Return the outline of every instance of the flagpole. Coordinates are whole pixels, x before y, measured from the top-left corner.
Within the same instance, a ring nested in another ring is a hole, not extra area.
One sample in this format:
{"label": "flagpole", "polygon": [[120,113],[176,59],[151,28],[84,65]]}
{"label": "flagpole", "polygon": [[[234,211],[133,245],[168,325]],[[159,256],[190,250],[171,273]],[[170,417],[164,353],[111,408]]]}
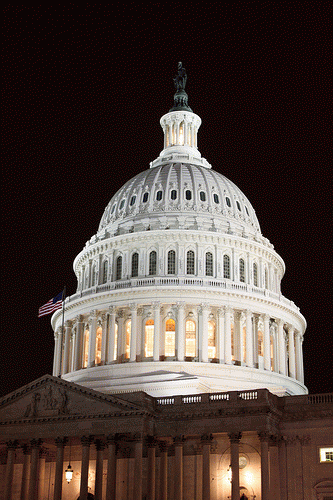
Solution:
{"label": "flagpole", "polygon": [[64,322],[65,303],[66,295],[66,287],[65,285],[63,290],[62,297],[62,326],[61,330],[60,349],[60,356],[59,373],[58,377],[61,378],[62,363],[63,351],[63,342]]}

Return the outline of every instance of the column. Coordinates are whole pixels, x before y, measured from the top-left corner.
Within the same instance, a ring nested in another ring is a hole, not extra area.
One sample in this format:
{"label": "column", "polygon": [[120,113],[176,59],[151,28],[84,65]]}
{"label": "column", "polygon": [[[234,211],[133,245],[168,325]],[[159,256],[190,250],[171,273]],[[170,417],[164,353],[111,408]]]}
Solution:
{"label": "column", "polygon": [[243,358],[242,353],[242,342],[241,327],[241,323],[242,313],[238,311],[236,311],[234,315],[235,320],[234,323],[234,339],[233,337],[234,345],[234,357],[237,364],[241,364],[242,358]]}
{"label": "column", "polygon": [[225,314],[223,309],[218,309],[217,313],[218,319],[218,347],[217,358],[219,359],[219,363],[224,363],[225,359]]}
{"label": "column", "polygon": [[231,466],[232,475],[231,492],[231,500],[239,500],[240,496],[239,487],[239,444],[241,437],[241,433],[229,433],[230,446]]}
{"label": "column", "polygon": [[95,444],[97,456],[96,454],[96,463],[95,486],[95,500],[103,500],[102,497],[103,475],[103,454],[105,446],[103,442],[100,440],[96,440]]}
{"label": "column", "polygon": [[39,453],[38,480],[38,500],[44,500],[45,482],[45,474],[46,454],[46,450],[41,448]]}
{"label": "column", "polygon": [[81,439],[82,449],[81,472],[80,496],[80,500],[87,500],[88,490],[88,483],[89,461],[89,457],[91,438],[84,435]]}
{"label": "column", "polygon": [[178,302],[176,306],[177,313],[176,330],[176,355],[178,361],[183,361],[185,356],[185,311],[183,302]]}
{"label": "column", "polygon": [[134,475],[136,483],[135,488],[136,486],[136,495],[137,499],[141,499],[142,497],[142,452],[143,448],[142,439],[141,437],[138,437],[134,445],[135,449],[134,452],[135,458],[134,471]]}
{"label": "column", "polygon": [[232,310],[230,307],[226,307],[225,310],[225,363],[228,364],[232,364],[232,354],[231,335],[231,322]]}
{"label": "column", "polygon": [[30,457],[31,451],[26,444],[22,448],[24,457],[22,474],[21,485],[20,500],[26,500],[28,496],[29,476]]}
{"label": "column", "polygon": [[174,499],[177,500],[183,500],[183,442],[184,440],[182,436],[174,438],[175,456],[174,482],[175,486],[175,490]]}
{"label": "column", "polygon": [[72,322],[67,320],[66,322],[65,320],[65,336],[64,355],[63,368],[62,373],[64,374],[68,373],[69,369],[69,360],[70,342],[71,334]]}
{"label": "column", "polygon": [[102,333],[101,352],[101,365],[105,365],[106,363],[107,355],[106,351],[107,341],[107,337],[108,319],[108,315],[104,313],[102,316]]}
{"label": "column", "polygon": [[120,363],[122,362],[124,358],[125,348],[124,342],[125,338],[124,329],[124,313],[121,309],[119,312],[118,310],[118,325],[117,346],[117,362]]}
{"label": "column", "polygon": [[11,500],[12,496],[13,473],[14,469],[15,455],[18,444],[17,441],[10,441],[8,442],[7,443],[7,461],[6,465],[5,488],[5,492],[4,499],[7,500]]}
{"label": "column", "polygon": [[62,340],[61,327],[59,327],[55,333],[55,340],[56,344],[55,349],[56,347],[55,357],[55,361],[54,365],[55,371],[55,376],[61,376],[61,372],[60,374],[61,366],[62,344],[61,346]]}
{"label": "column", "polygon": [[149,436],[147,440],[148,454],[148,476],[147,480],[148,490],[148,500],[155,500],[155,487],[156,465],[156,442],[153,437]]}
{"label": "column", "polygon": [[167,500],[167,489],[168,469],[168,443],[166,442],[161,442],[160,445],[160,500]]}
{"label": "column", "polygon": [[269,436],[267,433],[263,432],[259,434],[261,446],[261,500],[269,500]]}
{"label": "column", "polygon": [[270,371],[271,367],[270,352],[270,337],[269,324],[270,316],[266,314],[263,319],[264,321],[264,369]]}
{"label": "column", "polygon": [[210,452],[212,437],[211,435],[206,435],[201,437],[202,449],[202,500],[210,500]]}
{"label": "column", "polygon": [[202,310],[202,324],[201,322],[202,327],[201,344],[200,348],[199,349],[199,354],[201,351],[201,360],[199,357],[199,361],[206,362],[207,364],[208,360],[208,324],[209,306],[206,304],[202,304],[201,308]]}
{"label": "column", "polygon": [[117,466],[116,455],[116,445],[115,441],[114,436],[109,436],[107,440],[108,455],[107,476],[106,500],[116,500],[116,470]]}
{"label": "column", "polygon": [[79,314],[76,318],[77,322],[77,328],[75,340],[74,362],[74,370],[76,371],[82,368],[81,362],[82,360],[82,347],[83,339],[82,341],[83,329],[83,316]]}
{"label": "column", "polygon": [[248,310],[246,310],[246,362],[247,366],[252,367],[253,367],[253,337],[252,316],[252,312]]}
{"label": "column", "polygon": [[153,361],[159,361],[160,339],[160,302],[154,302],[153,304],[154,316],[154,335],[153,354]]}
{"label": "column", "polygon": [[58,375],[57,364],[57,360],[58,342],[58,335],[55,331],[54,334],[54,348],[53,365],[52,375],[56,376]]}
{"label": "column", "polygon": [[289,326],[288,329],[289,350],[289,376],[293,378],[296,378],[295,354],[294,335],[294,328],[291,326]]}
{"label": "column", "polygon": [[282,319],[278,319],[276,320],[278,327],[278,338],[279,360],[279,373],[283,375],[286,375],[285,364],[286,366],[286,354],[284,336],[284,328],[283,330],[284,323]]}
{"label": "column", "polygon": [[38,494],[37,487],[38,460],[39,455],[39,451],[42,443],[40,439],[33,439],[31,442],[31,448],[32,450],[31,455],[30,478],[29,485],[29,489],[28,500],[36,500]]}
{"label": "column", "polygon": [[64,447],[68,439],[63,437],[58,437],[55,441],[57,447],[56,460],[56,464],[54,484],[54,500],[61,500],[62,496],[63,469]]}
{"label": "column", "polygon": [[88,359],[88,368],[91,367],[95,366],[96,345],[96,341],[97,319],[97,315],[95,310],[90,311],[89,325],[90,323],[89,334]]}
{"label": "column", "polygon": [[142,308],[138,308],[137,313],[137,334],[136,353],[136,361],[139,362],[142,360],[142,316],[143,310]]}
{"label": "column", "polygon": [[116,311],[116,307],[114,306],[110,306],[109,309],[109,329],[108,350],[108,363],[110,363],[115,360],[114,359],[115,339],[115,325]]}
{"label": "column", "polygon": [[[130,304],[131,314],[131,329],[130,348],[130,362],[134,362],[136,361],[137,349],[137,304],[133,303],[134,304]],[[154,329],[155,327],[155,318],[154,320]],[[154,343],[154,351],[155,349],[155,341]]]}
{"label": "column", "polygon": [[279,439],[278,457],[279,459],[280,482],[280,499],[283,500],[287,500],[288,495],[287,492],[287,474],[286,451],[286,442],[283,436]]}
{"label": "column", "polygon": [[295,341],[296,361],[296,379],[301,382],[302,382],[302,363],[303,365],[302,358],[302,352],[301,339],[301,335],[299,332],[295,332]]}
{"label": "column", "polygon": [[254,367],[257,368],[259,367],[258,352],[258,329],[259,317],[255,315],[253,319],[253,332],[254,350],[253,348],[254,356]]}

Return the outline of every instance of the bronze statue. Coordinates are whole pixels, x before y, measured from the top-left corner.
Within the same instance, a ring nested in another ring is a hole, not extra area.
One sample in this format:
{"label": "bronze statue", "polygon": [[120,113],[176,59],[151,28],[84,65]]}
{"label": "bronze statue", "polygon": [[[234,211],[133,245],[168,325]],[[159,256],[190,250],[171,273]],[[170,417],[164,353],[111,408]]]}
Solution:
{"label": "bronze statue", "polygon": [[185,68],[182,67],[182,62],[178,62],[178,73],[173,80],[177,91],[184,90],[185,88],[187,77]]}

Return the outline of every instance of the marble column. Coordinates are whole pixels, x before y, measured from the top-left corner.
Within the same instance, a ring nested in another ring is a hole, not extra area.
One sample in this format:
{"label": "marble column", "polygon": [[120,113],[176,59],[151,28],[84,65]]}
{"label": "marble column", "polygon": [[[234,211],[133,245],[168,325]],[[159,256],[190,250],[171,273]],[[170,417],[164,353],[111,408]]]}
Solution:
{"label": "marble column", "polygon": [[278,457],[279,461],[280,481],[280,500],[287,500],[288,496],[287,489],[287,473],[286,450],[286,442],[283,436],[281,436],[278,442]]}
{"label": "marble column", "polygon": [[185,356],[185,311],[184,306],[186,305],[182,302],[178,302],[176,306],[177,313],[176,330],[176,355],[178,361],[183,361]]}
{"label": "marble column", "polygon": [[55,376],[60,376],[61,374],[61,366],[62,346],[62,337],[61,328],[60,326],[55,334],[56,340],[56,344],[55,349],[56,347],[55,358]]}
{"label": "marble column", "polygon": [[141,499],[142,497],[142,455],[143,447],[142,438],[138,438],[135,442],[134,447],[134,453],[135,457],[134,470],[135,483],[136,495],[137,499]]}
{"label": "marble column", "polygon": [[89,464],[89,460],[90,448],[91,438],[84,435],[81,439],[82,451],[81,469],[81,473],[80,496],[80,500],[87,500],[88,490],[88,480]]}
{"label": "marble column", "polygon": [[175,487],[174,498],[176,500],[183,500],[183,440],[181,436],[174,439],[174,443],[175,453],[174,462],[175,466],[174,471],[174,483]]}
{"label": "marble column", "polygon": [[153,354],[153,361],[159,361],[160,341],[160,322],[161,324],[160,317],[160,302],[154,302],[153,304],[154,316],[154,333]]}
{"label": "marble column", "polygon": [[105,446],[103,442],[100,440],[96,440],[95,444],[96,450],[96,463],[95,486],[95,500],[103,500],[102,496],[103,476],[103,454]]}
{"label": "marble column", "polygon": [[202,452],[202,500],[210,500],[211,496],[210,487],[211,478],[210,477],[210,451],[212,439],[212,436],[206,435],[201,438]]}
{"label": "marble column", "polygon": [[102,333],[101,352],[101,365],[105,365],[106,364],[107,354],[106,350],[107,346],[107,339],[108,319],[108,314],[103,313],[102,318]]}
{"label": "marble column", "polygon": [[38,496],[37,482],[38,466],[39,451],[42,443],[40,439],[33,439],[30,444],[31,444],[31,459],[30,474],[29,489],[28,500],[35,500]]}
{"label": "marble column", "polygon": [[241,325],[242,313],[238,311],[235,311],[234,316],[234,334],[233,338],[234,348],[234,358],[237,365],[240,365],[243,359],[242,348],[242,334],[241,329],[242,331]]}
{"label": "marble column", "polygon": [[134,304],[130,304],[131,314],[131,328],[130,347],[130,362],[136,362],[137,348],[137,304],[133,303]]}
{"label": "marble column", "polygon": [[116,311],[116,307],[114,306],[110,306],[109,309],[109,330],[108,347],[108,351],[107,362],[109,363],[113,362],[115,358],[114,354],[115,348],[115,325]]}
{"label": "marble column", "polygon": [[269,500],[269,436],[267,433],[263,432],[259,434],[261,446],[261,500]]}
{"label": "marble column", "polygon": [[55,441],[57,447],[56,460],[56,465],[54,483],[54,500],[61,500],[62,496],[63,471],[64,447],[67,442],[67,438],[62,437],[58,437]]}
{"label": "marble column", "polygon": [[291,326],[289,326],[288,329],[289,350],[289,376],[293,378],[296,378],[296,370],[295,355],[294,334],[294,328]]}
{"label": "marble column", "polygon": [[15,460],[16,452],[18,445],[17,441],[8,441],[7,444],[7,455],[6,470],[5,483],[5,487],[4,500],[11,500],[12,496],[12,488],[13,480],[14,464]]}
{"label": "marble column", "polygon": [[247,366],[252,368],[253,366],[253,330],[252,319],[253,315],[251,311],[247,310],[246,313],[246,364]]}
{"label": "marble column", "polygon": [[302,363],[303,365],[302,358],[302,350],[301,339],[301,335],[299,332],[295,332],[295,343],[296,363],[296,379],[301,382],[302,382]]}
{"label": "marble column", "polygon": [[285,364],[286,366],[286,353],[284,337],[284,328],[283,330],[284,323],[282,319],[277,319],[276,322],[278,326],[278,338],[279,360],[279,373],[283,375],[286,375]]}
{"label": "marble column", "polygon": [[22,473],[21,484],[20,500],[27,500],[28,496],[29,477],[29,473],[30,461],[31,451],[26,444],[22,448],[23,452],[23,456],[24,456]]}
{"label": "marble column", "polygon": [[224,363],[225,359],[225,313],[223,309],[218,309],[217,313],[218,317],[218,345],[217,358],[219,359],[219,363]]}
{"label": "marble column", "polygon": [[88,358],[88,368],[91,367],[95,366],[96,346],[96,341],[97,319],[97,314],[95,310],[90,311],[90,316],[89,320],[90,324],[89,331],[89,337]]}
{"label": "marble column", "polygon": [[84,323],[83,325],[83,316],[79,314],[76,318],[77,324],[76,329],[77,327],[75,341],[74,362],[74,370],[76,371],[82,368],[82,345],[83,341],[82,340]]}
{"label": "marble column", "polygon": [[125,341],[124,322],[125,320],[124,315],[124,311],[119,309],[118,314],[118,325],[117,346],[117,362],[120,363],[124,360],[125,350]]}
{"label": "marble column", "polygon": [[66,322],[65,320],[65,338],[64,353],[63,368],[62,373],[65,374],[69,372],[69,362],[70,342],[71,336],[72,322],[67,320]]}
{"label": "marble column", "polygon": [[58,346],[59,341],[59,337],[57,332],[54,332],[54,347],[53,366],[53,370],[52,372],[53,376],[57,376],[59,375],[59,371],[57,359],[58,351],[59,347]]}
{"label": "marble column", "polygon": [[155,500],[155,492],[156,486],[155,482],[156,472],[156,442],[153,438],[149,436],[147,440],[148,454],[148,476],[147,480],[148,490],[148,495],[147,500]]}
{"label": "marble column", "polygon": [[160,445],[160,500],[167,500],[168,482],[168,443],[164,442],[161,442]]}
{"label": "marble column", "polygon": [[225,311],[225,363],[228,364],[232,364],[232,352],[231,333],[231,319],[233,312],[231,308],[226,306]]}
{"label": "marble column", "polygon": [[241,437],[241,433],[229,433],[230,446],[231,466],[232,473],[231,496],[231,500],[239,500],[240,496],[239,483],[239,444]]}
{"label": "marble column", "polygon": [[271,369],[270,347],[270,331],[269,324],[270,316],[266,314],[263,319],[264,321],[264,369],[270,371]]}
{"label": "marble column", "polygon": [[109,436],[107,440],[108,456],[107,477],[106,500],[116,500],[116,470],[117,466],[116,455],[116,444],[113,436]]}
{"label": "marble column", "polygon": [[45,476],[46,456],[46,450],[42,448],[41,448],[39,453],[38,474],[38,500],[44,500],[45,486]]}
{"label": "marble column", "polygon": [[208,363],[208,319],[210,307],[206,304],[202,304],[201,309],[202,307],[202,324],[201,322],[202,327],[201,344],[200,349],[199,347],[199,352],[201,352],[201,357],[200,361]]}
{"label": "marble column", "polygon": [[142,360],[143,349],[142,344],[142,316],[143,310],[140,306],[137,311],[137,333],[136,354],[136,361],[139,362]]}

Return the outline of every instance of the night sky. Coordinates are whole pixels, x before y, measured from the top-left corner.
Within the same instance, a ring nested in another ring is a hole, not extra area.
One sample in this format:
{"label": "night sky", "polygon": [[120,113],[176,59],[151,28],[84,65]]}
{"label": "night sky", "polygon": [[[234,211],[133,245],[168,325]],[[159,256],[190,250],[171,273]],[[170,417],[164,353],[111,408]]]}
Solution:
{"label": "night sky", "polygon": [[299,306],[308,323],[304,344],[305,381],[310,393],[333,391],[332,344],[332,260],[331,255],[332,219],[331,174],[328,157],[331,98],[329,89],[330,35],[328,3],[258,2],[204,3],[139,4],[119,2],[108,6],[100,5],[7,6],[4,12],[2,132],[3,145],[2,220],[2,248],[1,396],[52,371],[54,339],[49,316],[37,319],[38,308],[66,287],[69,295],[76,292],[76,280],[72,267],[73,260],[97,229],[105,207],[113,195],[129,178],[146,169],[163,148],[163,134],[158,119],[172,107],[174,90],[172,79],[177,72],[177,61],[182,61],[188,75],[187,90],[190,106],[203,120],[198,136],[199,150],[215,170],[230,178],[248,197],[256,211],[262,230],[286,263],[286,273],[282,283],[282,293]]}

